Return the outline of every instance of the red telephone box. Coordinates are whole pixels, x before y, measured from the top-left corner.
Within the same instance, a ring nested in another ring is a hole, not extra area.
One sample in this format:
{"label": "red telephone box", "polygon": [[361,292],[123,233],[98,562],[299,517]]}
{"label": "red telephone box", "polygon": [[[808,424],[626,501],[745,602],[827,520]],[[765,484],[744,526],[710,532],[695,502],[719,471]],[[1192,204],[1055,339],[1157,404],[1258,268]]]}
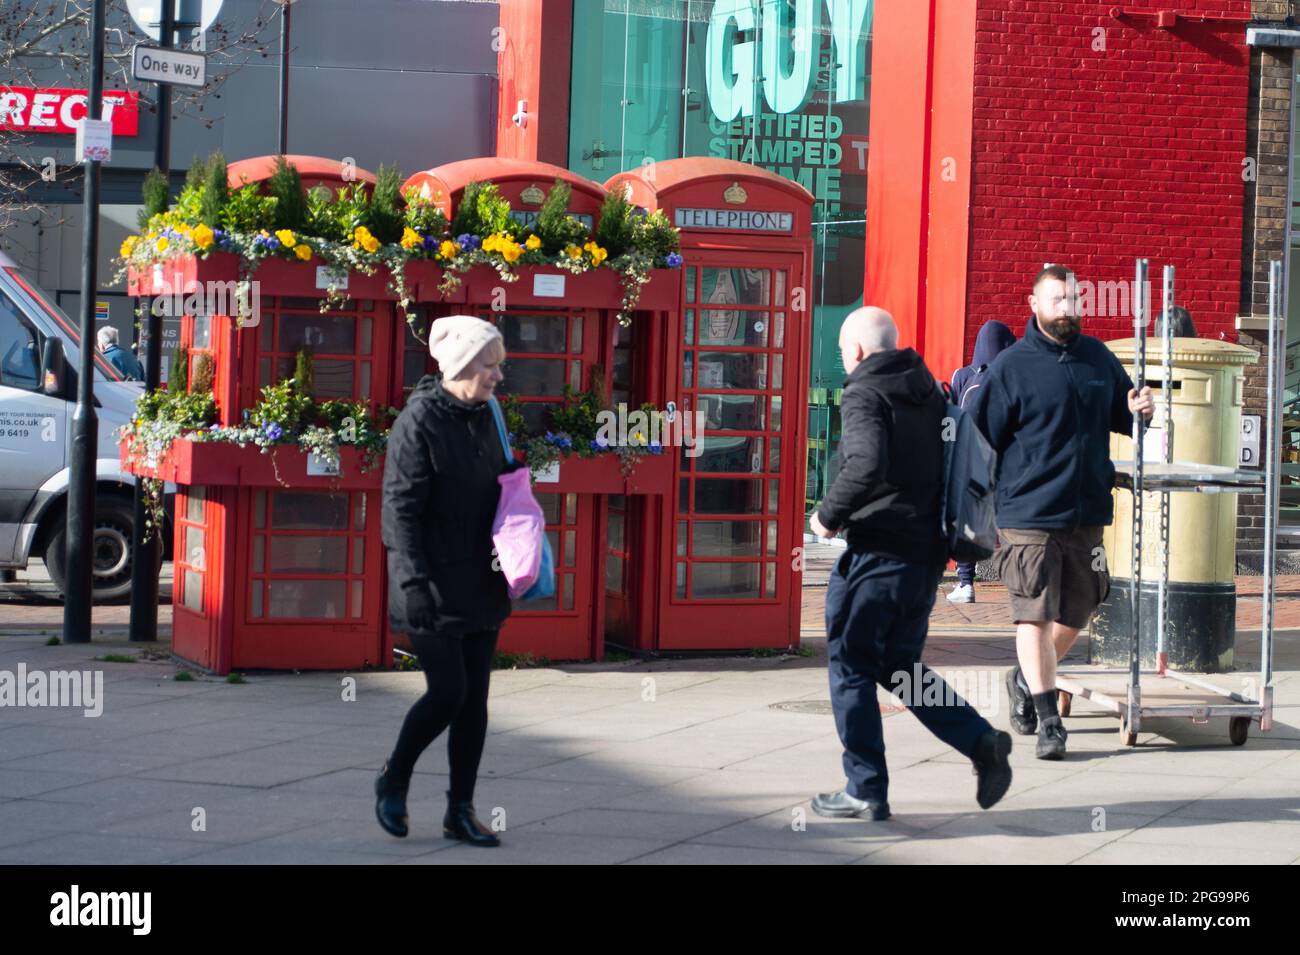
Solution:
{"label": "red telephone box", "polygon": [[[163,461],[124,460],[131,471],[176,482],[173,650],[180,656],[217,673],[256,668],[348,668],[389,665],[391,658],[383,577],[384,563],[380,533],[381,469],[363,472],[355,448],[341,447],[339,474],[328,474],[296,446],[281,445],[265,455],[257,446],[187,440],[175,442]],[[219,311],[182,316],[181,344],[188,349],[191,376],[205,355],[211,359],[219,425],[235,426],[258,398],[261,388],[293,375],[296,352],[306,344],[313,352],[314,397],[372,400],[388,395],[398,312],[384,276],[349,275],[349,299],[343,307],[322,313],[318,262],[298,263],[269,258],[254,273],[255,320],[243,322]],[[196,294],[202,299],[214,288],[232,290],[240,278],[236,256],[219,252],[204,259],[174,259],[131,277],[130,291],[138,296]],[[317,157],[288,157],[298,165],[306,187],[339,188],[350,182],[374,183],[372,174]],[[266,181],[273,168],[273,156],[233,163],[227,172],[231,187]]]}
{"label": "red telephone box", "polygon": [[[621,189],[636,206],[663,211],[680,230],[685,276],[682,301],[662,330],[666,375],[658,403],[670,402],[703,423],[702,444],[675,455],[676,474],[671,492],[644,517],[653,530],[655,575],[641,574],[637,586],[653,588],[654,626],[641,629],[637,647],[662,650],[782,648],[799,643],[807,426],[805,413],[812,323],[807,281],[812,262],[811,193],[792,181],[747,164],[717,158],[685,158],[656,163],[652,176],[640,171],[618,174],[605,183],[608,190]],[[624,566],[621,584],[629,587],[630,554],[611,540],[609,559]]]}

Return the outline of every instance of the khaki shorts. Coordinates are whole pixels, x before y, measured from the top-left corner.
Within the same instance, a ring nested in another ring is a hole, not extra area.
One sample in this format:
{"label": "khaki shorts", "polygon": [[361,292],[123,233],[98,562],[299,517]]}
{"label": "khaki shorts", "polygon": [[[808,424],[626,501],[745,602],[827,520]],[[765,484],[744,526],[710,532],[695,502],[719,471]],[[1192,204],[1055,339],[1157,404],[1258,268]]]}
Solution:
{"label": "khaki shorts", "polygon": [[1108,597],[1110,587],[1102,541],[1103,527],[1082,527],[1070,530],[999,529],[1000,548],[995,558],[1000,578],[1008,587],[1015,622],[1050,621],[1076,629],[1085,628],[1094,610]]}

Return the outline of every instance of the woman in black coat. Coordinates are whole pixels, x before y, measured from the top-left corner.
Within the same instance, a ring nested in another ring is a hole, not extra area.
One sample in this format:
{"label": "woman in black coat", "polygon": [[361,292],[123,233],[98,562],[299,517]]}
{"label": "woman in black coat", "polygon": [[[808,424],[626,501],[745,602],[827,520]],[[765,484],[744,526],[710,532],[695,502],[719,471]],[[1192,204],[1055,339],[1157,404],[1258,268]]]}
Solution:
{"label": "woman in black coat", "polygon": [[395,631],[407,633],[423,668],[428,690],[408,711],[395,748],[376,781],[376,814],[382,827],[396,837],[408,834],[406,795],[414,766],[421,753],[447,728],[450,781],[443,835],[479,846],[497,846],[500,839],[475,816],[472,799],[487,726],[487,695],[498,632],[511,611],[506,580],[494,563],[492,526],[500,494],[497,477],[509,466],[488,401],[503,377],[499,366],[506,355],[500,333],[490,323],[468,316],[449,316],[432,323],[429,347],[443,374],[421,378],[394,424],[388,442],[384,476],[382,528],[388,555],[390,621]]}

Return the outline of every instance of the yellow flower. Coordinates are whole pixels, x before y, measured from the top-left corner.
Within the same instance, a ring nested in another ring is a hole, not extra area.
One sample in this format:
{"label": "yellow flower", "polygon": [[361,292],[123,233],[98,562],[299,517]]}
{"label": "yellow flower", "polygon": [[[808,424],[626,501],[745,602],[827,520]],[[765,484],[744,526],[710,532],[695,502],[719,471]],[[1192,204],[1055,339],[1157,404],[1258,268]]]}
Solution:
{"label": "yellow flower", "polygon": [[409,250],[419,247],[422,243],[422,237],[416,232],[408,226],[404,228],[403,234],[400,243],[402,247]]}
{"label": "yellow flower", "polygon": [[368,234],[362,241],[362,247],[368,252],[373,253],[377,251],[381,244],[378,239],[371,235]]}
{"label": "yellow flower", "polygon": [[190,236],[193,230],[192,227],[185,223],[180,223],[174,227],[175,231],[183,235]]}
{"label": "yellow flower", "polygon": [[299,259],[303,261],[306,261],[310,259],[312,255],[312,250],[307,244],[299,244],[294,250],[294,252]]}
{"label": "yellow flower", "polygon": [[166,251],[170,243],[166,237],[159,237],[156,242],[156,248],[158,252],[162,252]]}
{"label": "yellow flower", "polygon": [[205,224],[201,224],[193,230],[192,238],[196,246],[201,250],[205,250],[213,244],[214,240],[214,234],[212,229]]}
{"label": "yellow flower", "polygon": [[542,243],[539,237],[535,235],[529,235],[525,243],[527,250],[535,250],[541,247]]}
{"label": "yellow flower", "polygon": [[582,249],[574,245],[568,245],[565,250],[565,254],[571,259],[577,260],[581,258],[582,253]]}
{"label": "yellow flower", "polygon": [[445,259],[454,259],[459,251],[458,245],[454,242],[450,240],[443,240],[439,246],[439,254]]}
{"label": "yellow flower", "polygon": [[127,237],[123,242],[119,250],[121,258],[126,258],[130,256],[139,241],[139,236],[132,235]]}
{"label": "yellow flower", "polygon": [[594,265],[598,266],[607,258],[608,254],[606,250],[598,246],[597,245],[594,249],[590,250],[591,258]]}
{"label": "yellow flower", "polygon": [[502,248],[501,253],[508,263],[514,263],[521,255],[523,250],[517,243],[511,243]]}
{"label": "yellow flower", "polygon": [[297,240],[293,232],[287,228],[276,231],[275,236],[286,249],[291,249],[297,244]]}

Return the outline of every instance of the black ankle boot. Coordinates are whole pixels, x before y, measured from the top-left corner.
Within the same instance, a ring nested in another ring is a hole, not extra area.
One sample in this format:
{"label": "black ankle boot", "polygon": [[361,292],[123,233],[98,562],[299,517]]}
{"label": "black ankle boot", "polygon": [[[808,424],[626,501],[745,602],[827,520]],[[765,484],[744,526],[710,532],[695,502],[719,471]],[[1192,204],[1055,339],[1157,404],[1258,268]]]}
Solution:
{"label": "black ankle boot", "polygon": [[389,766],[386,762],[375,782],[376,801],[376,816],[382,828],[395,837],[405,837],[408,833],[408,817],[406,803],[409,779],[399,781],[390,774]]}
{"label": "black ankle boot", "polygon": [[462,841],[478,847],[496,847],[500,845],[500,838],[477,818],[472,802],[450,802],[443,822],[444,834],[446,838]]}

